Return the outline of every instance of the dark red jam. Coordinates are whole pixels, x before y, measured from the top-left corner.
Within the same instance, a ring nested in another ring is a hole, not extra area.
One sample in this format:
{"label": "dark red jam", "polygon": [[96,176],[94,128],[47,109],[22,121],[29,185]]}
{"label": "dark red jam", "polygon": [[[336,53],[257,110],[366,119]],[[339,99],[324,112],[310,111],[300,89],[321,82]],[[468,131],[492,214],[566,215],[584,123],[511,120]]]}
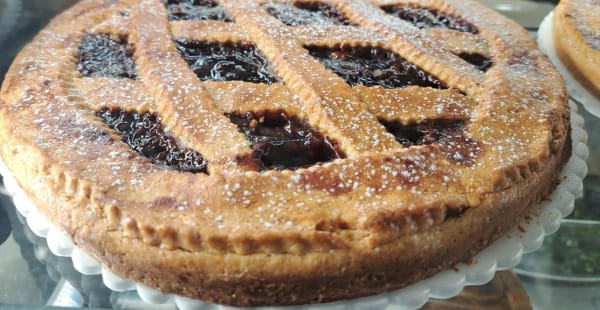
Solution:
{"label": "dark red jam", "polygon": [[263,9],[269,14],[280,20],[280,21],[289,26],[308,25],[352,25],[352,23],[340,12],[333,6],[320,2],[305,2],[283,3],[274,2],[270,3],[262,4]]}
{"label": "dark red jam", "polygon": [[173,21],[184,20],[214,20],[228,22],[234,21],[224,9],[217,1],[209,0],[162,0],[167,7],[169,20]]}
{"label": "dark red jam", "polygon": [[227,81],[232,81],[236,80],[254,83],[262,83],[271,84],[278,81],[272,71],[270,64],[262,53],[251,43],[236,44],[229,42],[222,43],[216,42],[205,42],[182,39],[177,39],[175,42],[177,49],[181,55],[196,74],[200,80]]}
{"label": "dark red jam", "polygon": [[436,119],[412,125],[403,125],[398,122],[393,122],[382,120],[379,121],[390,133],[394,135],[397,141],[405,147],[409,147],[419,145],[426,145],[437,144],[445,157],[450,161],[456,164],[464,164],[468,165],[472,164],[481,150],[480,145],[475,141],[469,138],[465,138],[463,134],[466,125],[464,120]]}
{"label": "dark red jam", "polygon": [[479,54],[463,53],[462,54],[458,54],[457,56],[478,68],[480,71],[485,72],[493,65],[493,61],[491,59]]}
{"label": "dark red jam", "polygon": [[414,6],[398,5],[387,5],[381,8],[387,13],[409,22],[420,29],[433,28],[443,28],[455,30],[463,32],[467,32],[475,34],[479,31],[475,26],[459,17],[442,13],[432,9],[415,7]]}
{"label": "dark red jam", "polygon": [[85,34],[79,46],[79,60],[77,68],[80,73],[85,77],[108,77],[136,79],[136,74],[134,61],[132,56],[133,52],[125,39],[119,41],[113,40],[109,34]]}
{"label": "dark red jam", "polygon": [[382,86],[386,88],[400,88],[412,85],[437,88],[446,88],[444,83],[393,52],[379,47],[339,46],[334,48],[319,46],[305,46],[311,55],[317,59],[327,67],[341,77],[352,86],[360,85],[367,86]]}
{"label": "dark red jam", "polygon": [[306,122],[294,117],[290,117],[282,110],[236,113],[227,115],[252,144],[254,158],[259,164],[259,170],[276,170],[295,169],[307,167],[320,163],[330,161],[336,158],[343,158],[343,154],[333,142],[312,129]]}
{"label": "dark red jam", "polygon": [[146,112],[141,114],[134,112],[130,112],[117,108],[105,108],[95,113],[111,128],[118,132],[121,136],[124,142],[137,152],[151,161],[156,164],[166,166],[176,170],[198,173],[207,173],[207,164],[201,154],[191,149],[181,149],[178,144],[175,138],[166,134],[160,121],[160,117],[155,113]]}
{"label": "dark red jam", "polygon": [[380,120],[387,130],[395,136],[397,141],[406,147],[417,145],[426,145],[435,143],[442,139],[461,134],[465,126],[464,121],[456,120],[437,119],[423,122],[418,124],[405,126],[398,122],[392,122]]}

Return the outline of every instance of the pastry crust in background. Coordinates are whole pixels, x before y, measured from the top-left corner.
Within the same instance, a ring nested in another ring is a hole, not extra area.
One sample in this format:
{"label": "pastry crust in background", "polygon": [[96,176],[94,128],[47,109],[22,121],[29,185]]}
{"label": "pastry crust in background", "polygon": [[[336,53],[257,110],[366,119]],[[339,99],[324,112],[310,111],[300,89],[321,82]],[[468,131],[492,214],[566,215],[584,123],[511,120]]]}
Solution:
{"label": "pastry crust in background", "polygon": [[600,23],[598,22],[600,15],[600,1],[562,0],[557,6],[554,11],[553,18],[553,35],[557,54],[561,61],[580,83],[587,89],[597,97],[600,97]]}

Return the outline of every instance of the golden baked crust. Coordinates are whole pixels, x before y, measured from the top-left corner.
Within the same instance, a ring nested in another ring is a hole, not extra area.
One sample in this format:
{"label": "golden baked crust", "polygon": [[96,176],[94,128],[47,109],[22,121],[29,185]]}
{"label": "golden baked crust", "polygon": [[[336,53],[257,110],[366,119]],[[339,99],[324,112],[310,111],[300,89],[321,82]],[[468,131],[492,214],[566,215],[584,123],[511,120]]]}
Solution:
{"label": "golden baked crust", "polygon": [[554,39],[557,54],[561,61],[580,83],[587,89],[596,96],[600,97],[600,23],[598,19],[598,14],[600,14],[600,1],[594,0],[561,0],[554,10],[552,32]]}
{"label": "golden baked crust", "polygon": [[[6,77],[0,95],[0,154],[19,184],[51,222],[66,232],[79,246],[113,272],[167,292],[230,305],[278,305],[322,302],[368,295],[399,288],[469,259],[512,227],[555,188],[562,164],[570,157],[569,114],[565,90],[561,78],[524,29],[474,1],[327,1],[348,19],[348,25],[326,26],[304,25],[288,26],[267,13],[262,1],[219,1],[229,20],[168,20],[168,5],[158,0],[85,0],[60,15],[20,53]],[[313,129],[331,141],[340,158],[289,169],[258,168],[255,147],[227,116],[262,111],[284,111],[288,116],[305,120]],[[306,51],[315,45],[342,59],[361,47],[381,48],[399,55],[431,75],[439,87],[391,87],[350,85]],[[267,59],[275,77],[272,83],[200,80],[177,50],[190,42],[219,43],[238,46],[254,45]],[[112,111],[126,111],[140,115],[154,114],[182,148],[198,152],[206,161],[206,169],[192,172],[154,163],[124,142],[121,134],[100,117]],[[105,42],[124,42],[136,66],[132,77],[90,76],[81,69],[82,45],[88,35]],[[421,29],[389,13],[403,6],[440,12],[457,20],[458,26]],[[456,129],[433,129],[433,143],[400,144],[384,124],[403,131],[411,125],[432,123]],[[456,55],[475,54],[494,62],[490,68],[479,68]]]}

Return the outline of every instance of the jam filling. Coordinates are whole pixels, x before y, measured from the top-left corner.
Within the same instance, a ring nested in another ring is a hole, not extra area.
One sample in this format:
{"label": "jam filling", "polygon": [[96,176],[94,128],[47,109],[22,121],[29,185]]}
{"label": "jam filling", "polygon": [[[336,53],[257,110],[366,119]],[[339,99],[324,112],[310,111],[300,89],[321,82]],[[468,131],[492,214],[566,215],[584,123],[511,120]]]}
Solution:
{"label": "jam filling", "polygon": [[387,131],[394,135],[397,141],[405,147],[424,145],[438,144],[442,154],[449,160],[454,163],[468,165],[473,164],[481,149],[480,145],[475,141],[469,138],[464,138],[463,133],[466,126],[464,120],[439,119],[435,119],[412,125],[403,125],[398,122],[380,120],[380,123],[385,127]]}
{"label": "jam filling", "polygon": [[385,88],[400,88],[412,85],[437,88],[446,88],[444,83],[393,52],[379,47],[345,46],[338,46],[334,48],[319,46],[305,46],[309,51],[310,55],[318,59],[321,63],[341,77],[352,86],[360,85],[367,86],[382,86]]}
{"label": "jam filling", "polygon": [[462,54],[458,54],[457,56],[478,68],[480,71],[485,72],[493,65],[493,61],[491,59],[479,54],[463,53]]}
{"label": "jam filling", "polygon": [[209,0],[163,0],[168,10],[168,17],[170,21],[189,20],[214,20],[228,22],[232,22],[233,20],[229,15],[217,1]]}
{"label": "jam filling", "polygon": [[197,173],[207,173],[207,163],[204,159],[201,154],[191,149],[181,149],[178,144],[175,138],[166,134],[160,121],[160,117],[155,113],[146,112],[141,114],[134,112],[130,112],[117,108],[105,108],[95,113],[111,128],[118,132],[121,136],[124,142],[137,152],[148,159],[155,164],[166,166],[176,170]]}
{"label": "jam filling", "polygon": [[133,51],[128,45],[127,41],[123,39],[119,41],[113,40],[109,34],[85,34],[79,46],[79,60],[77,68],[80,73],[85,77],[108,77],[136,79],[135,65],[132,57]]}
{"label": "jam filling", "polygon": [[409,22],[420,29],[433,28],[443,28],[476,34],[478,30],[475,26],[459,17],[442,13],[432,9],[409,6],[397,5],[388,5],[381,7],[385,12],[399,18]]}
{"label": "jam filling", "polygon": [[289,26],[308,25],[320,25],[324,26],[331,25],[353,25],[346,17],[333,6],[319,2],[296,2],[292,3],[267,3],[262,6],[265,11],[285,24]]}
{"label": "jam filling", "polygon": [[320,163],[330,161],[344,156],[335,143],[315,131],[305,122],[295,117],[290,117],[282,110],[236,113],[227,115],[252,144],[254,160],[259,164],[259,170],[280,170],[304,168]]}
{"label": "jam filling", "polygon": [[272,71],[270,64],[262,53],[251,43],[245,43],[235,44],[231,42],[204,42],[182,39],[176,39],[175,43],[178,51],[201,81],[209,80],[218,81],[232,81],[236,80],[254,83],[262,83],[271,84],[278,81]]}
{"label": "jam filling", "polygon": [[426,145],[435,143],[442,139],[459,134],[460,135],[463,130],[465,125],[463,121],[457,120],[437,119],[439,120],[430,120],[418,124],[405,126],[398,122],[393,122],[382,120],[379,121],[385,126],[386,130],[395,136],[397,141],[406,147],[417,145]]}

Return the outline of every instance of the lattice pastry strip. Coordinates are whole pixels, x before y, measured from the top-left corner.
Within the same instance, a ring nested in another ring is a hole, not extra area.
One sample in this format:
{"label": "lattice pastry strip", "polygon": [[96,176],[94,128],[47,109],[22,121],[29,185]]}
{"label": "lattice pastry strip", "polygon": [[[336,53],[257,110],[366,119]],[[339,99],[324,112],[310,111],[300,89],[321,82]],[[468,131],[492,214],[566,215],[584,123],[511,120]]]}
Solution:
{"label": "lattice pastry strip", "polygon": [[106,11],[105,15],[94,15],[93,20],[89,20],[89,26],[85,31],[88,33],[94,33],[99,34],[103,33],[108,34],[116,38],[123,38],[128,36],[130,29],[129,30],[130,20],[130,9],[136,0],[125,0],[118,3]]}
{"label": "lattice pastry strip", "polygon": [[435,28],[424,30],[426,32],[428,37],[437,42],[441,48],[452,53],[462,58],[461,55],[479,55],[488,59],[491,63],[492,54],[488,42],[488,40],[480,35],[476,35],[465,32],[458,32],[454,30]]}
{"label": "lattice pastry strip", "polygon": [[244,82],[233,81],[224,83],[225,82],[204,81],[203,85],[217,104],[219,109],[225,113],[266,111],[271,110],[281,110],[285,111],[290,115],[296,116],[303,119],[305,116],[300,104],[289,91],[286,87],[281,84],[274,84],[270,85],[262,84],[252,84]]}
{"label": "lattice pastry strip", "polygon": [[77,89],[81,98],[99,98],[99,100],[86,100],[86,108],[94,111],[98,111],[104,108],[111,107],[119,108],[128,111],[135,111],[139,113],[150,112],[156,113],[158,108],[155,103],[154,98],[149,95],[147,90],[141,82],[129,79],[118,79],[106,77],[99,77],[95,78],[80,78],[73,81],[74,89]]}
{"label": "lattice pastry strip", "polygon": [[[132,41],[140,51],[138,58],[140,75],[149,83],[154,86],[153,93],[165,124],[176,134],[188,143],[192,148],[201,150],[208,161],[220,165],[231,163],[233,158],[243,155],[249,151],[249,142],[237,131],[235,127],[217,108],[215,104],[206,93],[195,75],[190,70],[186,70],[187,65],[177,51],[168,30],[169,26],[165,18],[166,10],[163,4],[155,1],[143,1],[131,13],[134,32]],[[156,69],[156,63],[168,68],[185,68],[182,70],[164,70]]]}
{"label": "lattice pastry strip", "polygon": [[324,46],[331,45],[332,38],[336,38],[336,41],[342,42],[349,45],[358,45],[383,46],[385,43],[382,38],[361,27],[355,26],[317,26],[305,25],[303,26],[297,26],[289,31],[292,31],[299,41],[304,43],[304,45]]}
{"label": "lattice pastry strip", "polygon": [[401,89],[388,89],[370,88],[358,85],[355,89],[364,102],[369,102],[369,111],[381,120],[394,121],[406,126],[419,123],[428,120],[442,119],[453,120],[461,120],[466,121],[470,120],[471,112],[476,108],[477,104],[473,99],[465,96],[455,89],[433,90],[412,86]]}
{"label": "lattice pastry strip", "polygon": [[171,34],[173,38],[183,38],[191,40],[214,42],[222,40],[225,38],[235,42],[240,42],[249,41],[249,38],[246,33],[236,24],[210,20],[206,21],[187,20],[172,22],[169,25]]}

